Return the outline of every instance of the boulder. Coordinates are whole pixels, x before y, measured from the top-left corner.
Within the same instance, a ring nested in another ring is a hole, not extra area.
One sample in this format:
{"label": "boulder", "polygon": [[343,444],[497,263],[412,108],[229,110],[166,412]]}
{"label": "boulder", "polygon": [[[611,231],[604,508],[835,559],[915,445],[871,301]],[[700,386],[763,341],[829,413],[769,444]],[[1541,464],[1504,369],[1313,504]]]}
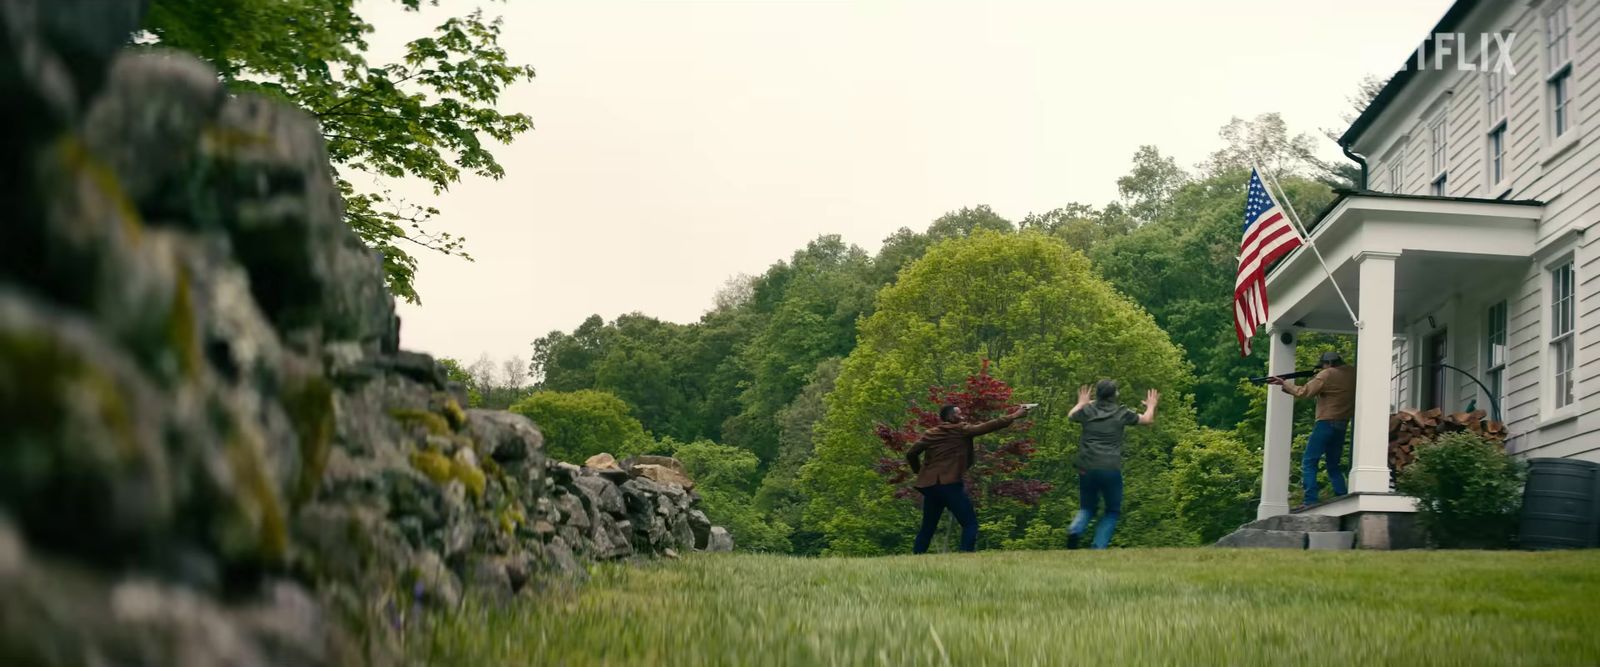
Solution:
{"label": "boulder", "polygon": [[505,464],[543,458],[543,440],[541,432],[531,420],[516,413],[478,409],[467,409],[466,414],[468,429],[483,454],[498,463]]}
{"label": "boulder", "polygon": [[726,529],[719,526],[715,526],[710,529],[708,545],[705,551],[712,552],[731,552],[734,547],[733,539]]}
{"label": "boulder", "polygon": [[1298,531],[1286,531],[1243,528],[1220,539],[1214,547],[1306,549],[1307,540],[1306,533]]}
{"label": "boulder", "polygon": [[584,466],[595,470],[621,470],[621,467],[615,458],[609,453],[600,453],[590,457],[585,461]]}
{"label": "boulder", "polygon": [[702,511],[696,509],[688,512],[688,522],[694,537],[694,548],[700,550],[707,550],[709,541],[710,532],[712,525],[710,521]]}
{"label": "boulder", "polygon": [[625,515],[626,508],[622,493],[616,485],[602,478],[596,477],[580,477],[573,481],[575,486],[591,500],[599,511],[613,515],[620,516]]}
{"label": "boulder", "polygon": [[629,471],[635,477],[642,477],[663,484],[675,485],[684,489],[692,489],[694,483],[688,476],[680,471],[670,467],[660,465],[643,463],[635,463]]}

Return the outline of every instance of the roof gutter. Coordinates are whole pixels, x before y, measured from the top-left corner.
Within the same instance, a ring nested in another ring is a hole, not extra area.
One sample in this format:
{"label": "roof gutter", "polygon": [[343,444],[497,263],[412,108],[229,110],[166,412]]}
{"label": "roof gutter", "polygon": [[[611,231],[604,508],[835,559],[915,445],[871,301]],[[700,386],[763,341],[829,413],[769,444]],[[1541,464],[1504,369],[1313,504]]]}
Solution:
{"label": "roof gutter", "polygon": [[1369,190],[1369,165],[1367,159],[1363,156],[1353,152],[1351,148],[1348,144],[1341,144],[1340,146],[1344,155],[1355,162],[1360,165],[1360,173],[1359,180],[1357,184],[1357,191],[1364,192]]}

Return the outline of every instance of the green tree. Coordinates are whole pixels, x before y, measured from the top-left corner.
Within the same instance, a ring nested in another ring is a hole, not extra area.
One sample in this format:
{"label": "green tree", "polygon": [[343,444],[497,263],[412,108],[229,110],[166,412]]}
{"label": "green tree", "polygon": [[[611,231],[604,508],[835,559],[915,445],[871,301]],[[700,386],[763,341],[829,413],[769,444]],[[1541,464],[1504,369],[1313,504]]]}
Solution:
{"label": "green tree", "polygon": [[632,417],[626,403],[612,394],[593,390],[580,390],[572,392],[539,391],[512,406],[512,411],[527,417],[536,423],[544,437],[546,449],[550,456],[558,460],[580,463],[597,453],[610,453],[619,458],[647,450],[653,443],[638,420]]}
{"label": "green tree", "polygon": [[696,484],[695,490],[701,499],[701,507],[711,521],[727,528],[733,536],[737,548],[746,551],[787,553],[791,550],[788,539],[789,527],[780,522],[769,522],[750,500],[758,476],[758,460],[754,454],[744,449],[702,440],[677,446],[673,454],[682,463]]}
{"label": "green tree", "polygon": [[1173,453],[1170,487],[1174,496],[1174,506],[1179,519],[1204,543],[1211,543],[1254,518],[1259,495],[1258,491],[1261,469],[1260,455],[1227,432],[1208,429],[1201,429],[1181,440]]}
{"label": "green tree", "polygon": [[[436,209],[395,199],[388,193],[362,192],[350,179],[350,170],[390,178],[418,178],[430,184],[437,195],[459,180],[463,172],[499,179],[505,172],[490,150],[493,142],[505,143],[533,127],[527,115],[500,113],[495,107],[506,88],[535,76],[533,68],[512,63],[499,43],[502,24],[478,11],[448,19],[429,36],[410,40],[400,61],[378,64],[368,62],[368,41],[374,27],[358,14],[355,0],[152,0],[145,27],[161,46],[186,50],[212,63],[231,91],[260,93],[296,105],[316,117],[322,127],[330,158],[340,170],[338,185],[345,198],[345,218],[366,244],[382,252],[391,289],[409,301],[419,301],[414,282],[416,263],[408,248],[412,246],[466,257],[463,238],[428,228]],[[398,0],[408,10],[417,11],[422,0]]]}
{"label": "green tree", "polygon": [[474,377],[462,366],[458,360],[451,358],[439,358],[438,363],[445,369],[448,381],[460,383],[465,389],[468,395],[468,407],[480,407],[482,403],[482,396],[477,387]]}
{"label": "green tree", "polygon": [[[1126,530],[1118,537],[1121,544],[1173,544],[1191,541],[1176,522],[1163,476],[1178,438],[1194,429],[1192,412],[1184,398],[1191,379],[1181,353],[1148,316],[1095,275],[1086,259],[1063,243],[1039,233],[1003,234],[988,232],[936,245],[879,295],[877,311],[861,324],[858,344],[843,363],[835,390],[826,396],[827,414],[816,428],[815,456],[802,468],[801,485],[809,500],[803,517],[807,527],[825,536],[827,554],[869,554],[904,550],[916,513],[909,503],[892,499],[892,489],[872,468],[884,449],[872,430],[877,423],[897,423],[910,403],[931,385],[946,385],[964,378],[989,358],[993,374],[1017,389],[1013,400],[1043,403],[1031,434],[1038,442],[1038,453],[1021,475],[1050,482],[1059,489],[1076,488],[1072,459],[1080,429],[1066,418],[1077,387],[1103,377],[1116,377],[1130,393],[1156,387],[1170,396],[1156,427],[1129,432]],[[1061,525],[1077,506],[1074,493],[1057,491],[1038,508],[995,502],[981,508],[985,544],[993,545],[1024,536],[1031,525]]]}
{"label": "green tree", "polygon": [[[1251,357],[1241,357],[1233,325],[1232,296],[1244,215],[1244,190],[1249,170],[1231,170],[1186,184],[1177,191],[1164,216],[1128,234],[1098,243],[1091,252],[1096,267],[1117,289],[1143,306],[1183,350],[1196,373],[1195,400],[1201,425],[1225,430],[1236,426],[1249,405],[1249,395],[1239,391],[1239,380],[1265,373],[1265,346],[1259,344]],[[1299,177],[1282,181],[1299,210],[1320,210],[1333,196],[1325,185]]]}
{"label": "green tree", "polygon": [[[798,481],[801,468],[812,457],[814,450],[814,429],[824,416],[826,395],[833,390],[841,367],[841,358],[830,358],[818,364],[799,394],[777,414],[779,451],[777,459],[769,468],[754,497],[754,502],[773,525],[781,524],[799,530],[806,498]],[[821,535],[813,531],[801,531],[791,534],[790,539],[795,553],[814,555],[821,549]]]}
{"label": "green tree", "polygon": [[1061,240],[1074,249],[1086,253],[1099,243],[1111,238],[1127,234],[1139,223],[1119,204],[1114,203],[1101,210],[1085,204],[1074,203],[1040,214],[1030,214],[1018,225],[1021,230],[1037,230]]}
{"label": "green tree", "polygon": [[765,465],[777,457],[779,428],[775,420],[777,412],[794,400],[819,362],[827,358],[844,356],[854,347],[857,319],[870,312],[876,287],[871,281],[871,259],[862,249],[845,244],[837,234],[818,238],[793,255],[792,261],[775,265],[755,288],[755,302],[758,307],[770,304],[770,309],[759,318],[760,328],[740,351],[740,362],[750,380],[739,398],[743,410],[723,427],[727,441],[756,452]]}
{"label": "green tree", "polygon": [[1133,158],[1133,166],[1130,173],[1117,179],[1118,192],[1130,216],[1140,224],[1150,222],[1168,213],[1174,196],[1179,188],[1189,181],[1189,176],[1170,156],[1163,156],[1154,145],[1144,145],[1139,148]]}

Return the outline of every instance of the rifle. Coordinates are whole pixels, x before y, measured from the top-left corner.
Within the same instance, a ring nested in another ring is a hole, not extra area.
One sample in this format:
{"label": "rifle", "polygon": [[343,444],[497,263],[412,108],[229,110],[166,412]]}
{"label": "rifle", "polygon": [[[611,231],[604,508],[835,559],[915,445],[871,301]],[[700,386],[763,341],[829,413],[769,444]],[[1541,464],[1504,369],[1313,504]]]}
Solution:
{"label": "rifle", "polygon": [[1290,380],[1314,377],[1319,371],[1317,370],[1312,370],[1308,371],[1300,371],[1284,374],[1269,376],[1248,378],[1252,384],[1264,384],[1273,378],[1278,378],[1284,380]]}

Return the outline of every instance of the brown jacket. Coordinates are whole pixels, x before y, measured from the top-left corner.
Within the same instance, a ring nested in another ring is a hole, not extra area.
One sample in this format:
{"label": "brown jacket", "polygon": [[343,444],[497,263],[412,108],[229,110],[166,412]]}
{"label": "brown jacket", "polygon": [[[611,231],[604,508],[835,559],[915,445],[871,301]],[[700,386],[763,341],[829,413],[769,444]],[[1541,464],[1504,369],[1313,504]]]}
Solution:
{"label": "brown jacket", "polygon": [[1298,398],[1316,397],[1316,421],[1329,420],[1340,421],[1352,419],[1356,372],[1355,366],[1343,365],[1327,368],[1320,372],[1303,386],[1297,386],[1291,381],[1286,381],[1283,385],[1284,391]]}
{"label": "brown jacket", "polygon": [[[1002,417],[991,421],[977,424],[961,423],[942,423],[928,430],[906,453],[906,458],[912,470],[918,474],[914,485],[919,488],[960,482],[969,468],[973,465],[975,437],[1003,429],[1015,420],[1009,417]],[[921,458],[925,451],[927,455],[925,463]]]}

